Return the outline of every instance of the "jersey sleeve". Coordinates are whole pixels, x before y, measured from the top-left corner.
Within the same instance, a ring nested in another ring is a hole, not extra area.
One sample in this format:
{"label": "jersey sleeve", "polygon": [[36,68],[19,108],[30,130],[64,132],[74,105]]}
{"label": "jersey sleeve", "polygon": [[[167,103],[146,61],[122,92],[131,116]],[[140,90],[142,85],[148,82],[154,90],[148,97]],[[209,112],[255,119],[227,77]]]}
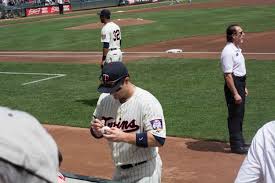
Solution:
{"label": "jersey sleeve", "polygon": [[232,54],[228,53],[226,53],[222,55],[221,58],[221,66],[223,73],[232,73],[233,71],[233,58]]}
{"label": "jersey sleeve", "polygon": [[109,95],[110,94],[102,93],[99,97],[99,99],[98,99],[96,107],[93,113],[92,119],[94,118],[101,119],[102,117],[103,107],[102,109],[103,104],[102,103],[103,99]]}
{"label": "jersey sleeve", "polygon": [[155,136],[163,138],[166,138],[166,126],[162,108],[160,104],[157,100],[151,100],[153,101],[146,102],[143,107],[143,118],[144,130],[151,133]]}
{"label": "jersey sleeve", "polygon": [[109,31],[108,30],[106,26],[102,28],[101,33],[101,42],[105,42],[109,43],[111,38],[110,37]]}

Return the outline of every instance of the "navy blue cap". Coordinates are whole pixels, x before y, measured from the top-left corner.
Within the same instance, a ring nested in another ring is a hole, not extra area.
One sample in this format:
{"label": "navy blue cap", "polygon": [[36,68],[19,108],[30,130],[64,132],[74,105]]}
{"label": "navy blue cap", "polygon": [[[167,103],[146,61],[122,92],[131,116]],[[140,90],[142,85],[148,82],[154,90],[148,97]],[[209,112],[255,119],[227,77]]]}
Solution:
{"label": "navy blue cap", "polygon": [[110,18],[111,14],[111,13],[108,9],[104,9],[97,13],[98,15],[106,18]]}
{"label": "navy blue cap", "polygon": [[113,62],[103,66],[102,72],[100,76],[101,83],[98,88],[98,92],[105,93],[112,93],[116,91],[122,84],[127,76],[129,76],[128,71],[125,65],[121,62]]}

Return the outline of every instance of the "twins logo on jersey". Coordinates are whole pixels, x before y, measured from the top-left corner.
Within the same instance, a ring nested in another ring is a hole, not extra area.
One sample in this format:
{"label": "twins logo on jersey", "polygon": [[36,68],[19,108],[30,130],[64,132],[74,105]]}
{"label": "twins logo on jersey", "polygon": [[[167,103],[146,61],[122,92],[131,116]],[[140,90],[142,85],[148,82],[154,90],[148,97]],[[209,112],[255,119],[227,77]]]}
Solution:
{"label": "twins logo on jersey", "polygon": [[105,120],[105,124],[109,127],[111,128],[112,127],[116,127],[120,129],[125,132],[131,132],[136,131],[140,128],[137,124],[136,126],[136,120],[134,120],[134,119],[130,121],[131,122],[124,120],[126,121],[121,121],[121,120],[118,122],[114,121],[112,117],[102,117],[103,120]]}
{"label": "twins logo on jersey", "polygon": [[152,126],[153,130],[160,131],[163,127],[162,119],[153,119],[155,120],[151,120],[150,122]]}

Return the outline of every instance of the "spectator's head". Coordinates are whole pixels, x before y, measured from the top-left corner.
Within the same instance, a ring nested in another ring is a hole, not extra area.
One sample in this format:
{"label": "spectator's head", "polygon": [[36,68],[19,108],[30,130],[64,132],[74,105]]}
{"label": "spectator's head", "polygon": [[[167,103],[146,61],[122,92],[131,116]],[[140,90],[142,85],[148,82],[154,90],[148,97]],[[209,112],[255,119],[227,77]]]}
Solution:
{"label": "spectator's head", "polygon": [[58,156],[57,158],[58,151],[56,143],[53,139],[36,119],[31,115],[21,111],[12,110],[4,107],[0,107],[0,178],[0,183],[20,183],[24,182],[33,183],[56,182],[58,169]]}
{"label": "spectator's head", "polygon": [[241,27],[239,26],[241,25],[235,24],[231,24],[233,25],[229,25],[226,30],[226,36],[227,42],[237,43],[238,46],[241,43],[243,43],[244,33]]}

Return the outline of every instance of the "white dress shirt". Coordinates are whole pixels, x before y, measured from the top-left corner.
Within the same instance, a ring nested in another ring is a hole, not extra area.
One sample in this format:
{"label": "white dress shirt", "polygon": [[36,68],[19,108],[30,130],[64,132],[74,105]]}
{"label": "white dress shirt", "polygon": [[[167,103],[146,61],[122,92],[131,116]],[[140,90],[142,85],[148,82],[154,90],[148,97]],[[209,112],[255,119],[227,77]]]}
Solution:
{"label": "white dress shirt", "polygon": [[245,59],[240,48],[235,46],[234,44],[230,42],[230,43],[228,42],[224,48],[221,54],[221,66],[223,73],[233,73],[233,75],[241,77],[246,75]]}
{"label": "white dress shirt", "polygon": [[244,161],[240,169],[236,179],[235,183],[275,183],[275,121],[271,121],[263,126],[257,133],[254,137],[247,156]]}

